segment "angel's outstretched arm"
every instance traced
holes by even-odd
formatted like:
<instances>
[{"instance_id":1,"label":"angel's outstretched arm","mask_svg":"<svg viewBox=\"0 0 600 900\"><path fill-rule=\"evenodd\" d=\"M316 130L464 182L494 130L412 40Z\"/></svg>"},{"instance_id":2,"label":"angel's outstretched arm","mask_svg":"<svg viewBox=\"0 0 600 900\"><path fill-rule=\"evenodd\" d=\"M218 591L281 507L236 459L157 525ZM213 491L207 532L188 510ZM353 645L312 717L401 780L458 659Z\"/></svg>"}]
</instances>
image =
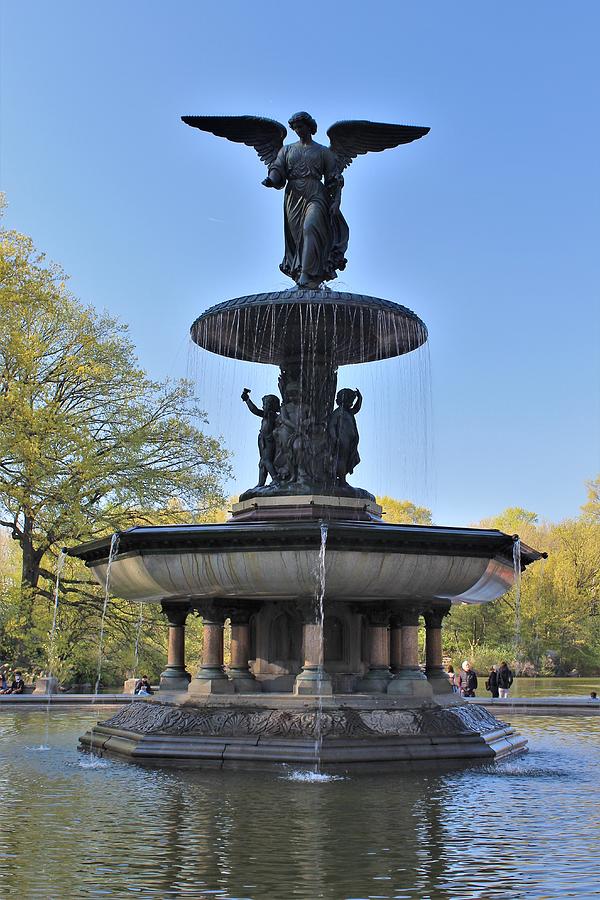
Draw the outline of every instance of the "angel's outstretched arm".
<instances>
[{"instance_id":1,"label":"angel's outstretched arm","mask_svg":"<svg viewBox=\"0 0 600 900\"><path fill-rule=\"evenodd\" d=\"M287 180L285 154L285 147L281 147L275 160L269 167L267 178L263 180L262 184L267 187L279 189L284 187Z\"/></svg>"}]
</instances>

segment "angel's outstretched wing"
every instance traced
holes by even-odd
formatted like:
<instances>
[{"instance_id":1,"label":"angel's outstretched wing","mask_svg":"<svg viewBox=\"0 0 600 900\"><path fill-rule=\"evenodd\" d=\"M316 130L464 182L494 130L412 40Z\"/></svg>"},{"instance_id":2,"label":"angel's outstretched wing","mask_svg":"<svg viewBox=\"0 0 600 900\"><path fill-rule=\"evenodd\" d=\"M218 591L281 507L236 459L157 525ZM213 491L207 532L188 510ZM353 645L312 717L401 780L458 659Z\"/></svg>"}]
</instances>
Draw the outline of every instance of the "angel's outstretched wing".
<instances>
[{"instance_id":1,"label":"angel's outstretched wing","mask_svg":"<svg viewBox=\"0 0 600 900\"><path fill-rule=\"evenodd\" d=\"M337 122L330 126L327 132L332 150L336 153L340 163L340 171L346 168L357 156L371 152L378 152L419 139L428 133L430 129L425 127L379 123L362 120L346 120Z\"/></svg>"},{"instance_id":2,"label":"angel's outstretched wing","mask_svg":"<svg viewBox=\"0 0 600 900\"><path fill-rule=\"evenodd\" d=\"M268 166L274 162L286 136L287 130L284 125L274 120L253 116L182 116L182 121L191 126L235 142L243 143L254 148L263 162Z\"/></svg>"}]
</instances>

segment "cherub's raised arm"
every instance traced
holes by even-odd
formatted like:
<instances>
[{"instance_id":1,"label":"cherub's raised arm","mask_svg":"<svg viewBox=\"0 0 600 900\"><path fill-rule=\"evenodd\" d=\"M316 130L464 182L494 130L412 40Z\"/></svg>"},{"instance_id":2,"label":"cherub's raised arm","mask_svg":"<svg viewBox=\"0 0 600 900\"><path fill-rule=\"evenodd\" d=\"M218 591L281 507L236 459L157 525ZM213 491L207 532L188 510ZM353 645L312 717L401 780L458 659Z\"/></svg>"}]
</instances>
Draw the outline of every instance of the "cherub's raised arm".
<instances>
[{"instance_id":1,"label":"cherub's raised arm","mask_svg":"<svg viewBox=\"0 0 600 900\"><path fill-rule=\"evenodd\" d=\"M357 387L355 390L357 396L355 402L352 407L350 411L355 415L359 412L362 406L362 397L361 393Z\"/></svg>"},{"instance_id":2,"label":"cherub's raised arm","mask_svg":"<svg viewBox=\"0 0 600 900\"><path fill-rule=\"evenodd\" d=\"M244 387L241 397L242 401L245 402L249 410L255 415L262 419L264 417L264 413L262 409L258 408L249 397L250 390Z\"/></svg>"}]
</instances>

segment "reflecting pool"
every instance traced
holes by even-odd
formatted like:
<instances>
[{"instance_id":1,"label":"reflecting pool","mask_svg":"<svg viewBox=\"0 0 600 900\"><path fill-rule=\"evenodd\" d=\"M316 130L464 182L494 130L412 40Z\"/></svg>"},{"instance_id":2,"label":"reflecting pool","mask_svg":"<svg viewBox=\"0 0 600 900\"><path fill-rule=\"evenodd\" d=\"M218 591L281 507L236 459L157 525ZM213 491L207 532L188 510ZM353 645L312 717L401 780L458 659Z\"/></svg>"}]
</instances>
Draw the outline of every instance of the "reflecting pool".
<instances>
[{"instance_id":1,"label":"reflecting pool","mask_svg":"<svg viewBox=\"0 0 600 900\"><path fill-rule=\"evenodd\" d=\"M302 772L252 773L142 769L130 764L85 756L76 751L77 737L109 710L26 710L0 709L0 792L3 818L0 834L0 897L30 898L116 897L274 900L327 898L333 900L408 898L412 900L478 898L544 898L600 896L598 841L600 834L600 719L593 717L511 719L530 740L531 753L516 760L443 774L378 775L311 781Z\"/></svg>"}]
</instances>

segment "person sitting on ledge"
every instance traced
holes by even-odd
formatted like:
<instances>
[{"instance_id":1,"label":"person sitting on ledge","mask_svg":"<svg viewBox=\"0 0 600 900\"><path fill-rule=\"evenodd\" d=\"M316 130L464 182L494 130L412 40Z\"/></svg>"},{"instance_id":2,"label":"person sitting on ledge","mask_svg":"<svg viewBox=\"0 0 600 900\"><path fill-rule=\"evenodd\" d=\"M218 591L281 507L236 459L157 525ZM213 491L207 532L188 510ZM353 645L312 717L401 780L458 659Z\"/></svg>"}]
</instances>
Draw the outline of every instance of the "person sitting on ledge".
<instances>
[{"instance_id":1,"label":"person sitting on ledge","mask_svg":"<svg viewBox=\"0 0 600 900\"><path fill-rule=\"evenodd\" d=\"M134 688L134 694L139 695L146 696L151 696L154 692L148 680L148 675L142 675L141 679L138 680Z\"/></svg>"},{"instance_id":2,"label":"person sitting on ledge","mask_svg":"<svg viewBox=\"0 0 600 900\"><path fill-rule=\"evenodd\" d=\"M590 695L590 699L593 700L598 700L598 696L596 691L591 691Z\"/></svg>"},{"instance_id":3,"label":"person sitting on ledge","mask_svg":"<svg viewBox=\"0 0 600 900\"><path fill-rule=\"evenodd\" d=\"M5 694L25 694L25 683L22 677L22 673L18 671L15 674L11 687L1 690L0 693Z\"/></svg>"}]
</instances>

